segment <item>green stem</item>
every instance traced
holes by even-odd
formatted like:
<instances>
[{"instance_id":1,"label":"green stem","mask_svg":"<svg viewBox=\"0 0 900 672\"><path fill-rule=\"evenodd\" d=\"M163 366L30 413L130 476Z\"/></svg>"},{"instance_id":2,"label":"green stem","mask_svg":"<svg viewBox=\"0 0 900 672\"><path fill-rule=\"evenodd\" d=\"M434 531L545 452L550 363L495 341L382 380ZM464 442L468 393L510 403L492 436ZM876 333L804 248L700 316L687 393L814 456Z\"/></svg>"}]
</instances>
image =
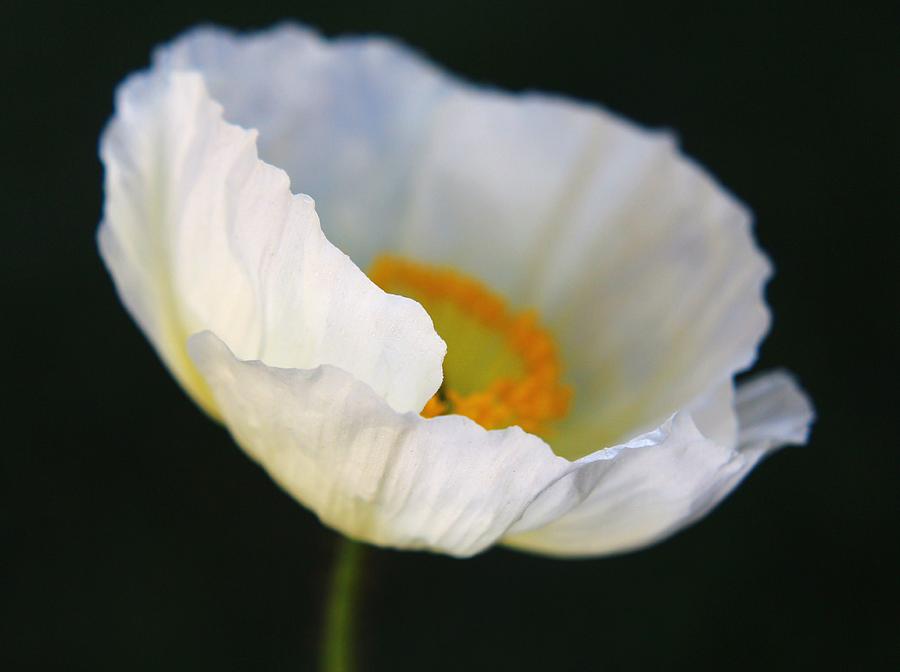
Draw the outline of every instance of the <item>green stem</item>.
<instances>
[{"instance_id":1,"label":"green stem","mask_svg":"<svg viewBox=\"0 0 900 672\"><path fill-rule=\"evenodd\" d=\"M334 557L330 588L326 598L320 666L320 672L354 672L356 668L356 659L355 654L357 646L356 623L356 612L359 599L360 575L361 561L364 555L364 546L346 538L341 538Z\"/></svg>"}]
</instances>

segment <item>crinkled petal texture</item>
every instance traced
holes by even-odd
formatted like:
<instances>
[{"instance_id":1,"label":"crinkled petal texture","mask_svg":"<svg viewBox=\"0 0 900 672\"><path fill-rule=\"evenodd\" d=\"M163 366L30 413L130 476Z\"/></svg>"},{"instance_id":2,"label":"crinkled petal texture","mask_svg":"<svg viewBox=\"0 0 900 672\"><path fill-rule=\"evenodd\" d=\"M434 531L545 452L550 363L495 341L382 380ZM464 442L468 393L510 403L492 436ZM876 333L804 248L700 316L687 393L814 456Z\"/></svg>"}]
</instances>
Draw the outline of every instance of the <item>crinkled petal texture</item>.
<instances>
[{"instance_id":1,"label":"crinkled petal texture","mask_svg":"<svg viewBox=\"0 0 900 672\"><path fill-rule=\"evenodd\" d=\"M635 548L663 537L701 516L732 489L768 449L805 440L812 408L787 374L769 374L734 390L733 375L751 364L769 318L762 295L769 265L752 241L747 211L676 150L670 137L643 131L597 108L541 95L511 96L460 84L401 47L381 39L324 40L305 28L287 26L245 37L214 29L196 30L157 52L155 68L124 83L101 149L107 170L107 202L100 247L125 304L180 382L211 413L222 418L238 442L280 485L330 525L353 537L384 545L470 555L498 542L551 555L593 555ZM559 340L577 404L547 443L516 428L489 432L462 416L423 419L416 414L440 384L444 346L418 303L380 292L359 269L383 251L456 267L486 281L517 305L535 307ZM291 195L287 174L258 159L256 134L241 127L259 128L259 154L287 170L295 187L316 196L328 234L353 261L324 238L311 198Z\"/></svg>"},{"instance_id":2,"label":"crinkled petal texture","mask_svg":"<svg viewBox=\"0 0 900 672\"><path fill-rule=\"evenodd\" d=\"M221 107L210 98L200 74L161 71L132 77L119 90L116 115L103 137L101 151L106 170L106 211L99 232L100 247L124 301L178 379L211 412L208 390L185 354L188 335L209 329L225 338L238 356L284 367L310 368L325 364L337 365L367 383L397 411L419 410L440 384L445 348L423 308L411 300L384 293L323 236L311 197L292 195L287 174L257 159L256 133L223 122Z\"/></svg>"},{"instance_id":3,"label":"crinkled petal texture","mask_svg":"<svg viewBox=\"0 0 900 672\"><path fill-rule=\"evenodd\" d=\"M260 129L260 154L288 171L296 185L316 197L328 235L364 269L380 251L454 267L487 282L515 305L534 308L560 342L576 406L554 435L553 449L572 460L651 430L713 389L723 389L733 375L751 364L769 320L762 292L770 267L752 240L749 213L702 170L679 153L671 135L645 131L596 107L538 94L510 95L459 83L401 47L385 40L351 38L328 41L303 28L287 26L246 38L215 29L198 29L157 53L158 67L200 69L230 120Z\"/></svg>"},{"instance_id":4,"label":"crinkled petal texture","mask_svg":"<svg viewBox=\"0 0 900 672\"><path fill-rule=\"evenodd\" d=\"M511 546L553 555L598 555L638 548L668 535L703 516L737 485L767 451L783 445L805 443L812 418L812 407L788 374L777 372L760 376L743 385L736 395L737 419L741 429L738 446L732 449L701 432L689 413L679 413L661 427L618 448L615 459L598 460L606 451L579 460L573 472L543 492L532 508L553 507L577 494L577 502L547 524L521 533L514 527L505 541Z\"/></svg>"},{"instance_id":5,"label":"crinkled petal texture","mask_svg":"<svg viewBox=\"0 0 900 672\"><path fill-rule=\"evenodd\" d=\"M237 359L217 337L206 331L191 338L191 353L214 393L227 425L247 452L267 468L275 480L298 499L311 505L324 521L350 535L380 544L444 550L459 555L473 554L498 540L522 515L531 500L571 466L539 439L517 428L488 432L463 416L447 416L426 420L414 414L398 415L368 387L338 368L325 366L312 370L280 369Z\"/></svg>"}]
</instances>

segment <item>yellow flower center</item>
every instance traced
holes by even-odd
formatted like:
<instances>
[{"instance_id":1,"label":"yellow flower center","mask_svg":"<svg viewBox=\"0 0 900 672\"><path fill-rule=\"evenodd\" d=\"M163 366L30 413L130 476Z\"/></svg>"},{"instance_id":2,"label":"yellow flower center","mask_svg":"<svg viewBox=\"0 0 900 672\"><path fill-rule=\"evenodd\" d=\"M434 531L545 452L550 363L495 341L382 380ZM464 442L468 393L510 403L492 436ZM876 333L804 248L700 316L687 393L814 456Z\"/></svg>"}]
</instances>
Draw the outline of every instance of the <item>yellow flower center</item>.
<instances>
[{"instance_id":1,"label":"yellow flower center","mask_svg":"<svg viewBox=\"0 0 900 672\"><path fill-rule=\"evenodd\" d=\"M556 345L548 331L539 324L534 311L511 312L503 300L480 282L448 268L431 266L389 256L381 256L375 260L368 274L383 290L417 300L430 315L437 331L447 344L448 350L444 363L444 380L440 390L428 401L421 414L427 418L447 414L465 415L489 430L518 425L529 432L547 435L552 422L566 416L572 396L572 389L561 382L561 364Z\"/></svg>"}]
</instances>

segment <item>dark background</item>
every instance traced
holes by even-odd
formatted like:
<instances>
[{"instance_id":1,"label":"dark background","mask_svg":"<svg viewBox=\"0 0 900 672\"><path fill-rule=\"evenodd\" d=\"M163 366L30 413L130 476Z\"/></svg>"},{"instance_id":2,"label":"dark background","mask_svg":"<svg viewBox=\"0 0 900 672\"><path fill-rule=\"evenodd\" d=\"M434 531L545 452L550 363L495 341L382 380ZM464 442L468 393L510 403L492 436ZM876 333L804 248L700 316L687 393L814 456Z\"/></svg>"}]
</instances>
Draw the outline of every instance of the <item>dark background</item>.
<instances>
[{"instance_id":1,"label":"dark background","mask_svg":"<svg viewBox=\"0 0 900 672\"><path fill-rule=\"evenodd\" d=\"M320 604L335 536L283 493L183 396L121 307L93 246L101 205L101 171L95 147L118 81L147 63L151 47L201 20L255 28L294 15L327 33L378 32L397 36L467 78L515 89L540 88L598 102L646 125L677 129L684 147L755 210L758 236L778 269L768 294L777 321L761 352L761 367L788 365L810 391L820 413L809 447L785 449L765 462L706 520L656 547L621 557L561 562L497 549L465 562L428 554L372 550L367 571L362 646L367 670L630 669L895 669L898 657L898 444L895 424L897 278L896 208L897 117L884 103L896 87L897 15L850 2L836 9L813 3L756 2L705 8L678 3L610 3L587 10L546 1L510 6L465 4L294 2L5 3L2 20L2 250L4 367L4 440L0 456L2 559L0 667L7 669L160 670L314 670Z\"/></svg>"}]
</instances>

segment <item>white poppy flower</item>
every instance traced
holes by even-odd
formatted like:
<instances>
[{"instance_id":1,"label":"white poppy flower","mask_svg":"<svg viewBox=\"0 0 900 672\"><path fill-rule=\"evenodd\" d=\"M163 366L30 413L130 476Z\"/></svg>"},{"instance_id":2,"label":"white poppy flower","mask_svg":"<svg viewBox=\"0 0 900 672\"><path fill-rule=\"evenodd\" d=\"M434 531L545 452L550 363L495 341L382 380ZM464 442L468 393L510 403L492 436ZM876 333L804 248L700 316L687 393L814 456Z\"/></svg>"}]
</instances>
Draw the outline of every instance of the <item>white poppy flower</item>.
<instances>
[{"instance_id":1,"label":"white poppy flower","mask_svg":"<svg viewBox=\"0 0 900 672\"><path fill-rule=\"evenodd\" d=\"M596 555L640 547L666 536L706 514L774 447L805 441L813 410L787 374L773 372L734 388L733 376L751 364L770 318L762 295L770 264L752 241L749 212L681 153L671 135L643 130L595 106L540 94L512 95L460 82L390 40L366 38L328 40L293 24L247 36L204 27L158 50L151 69L129 77L117 91L116 113L101 139L107 198L98 244L123 302L178 381L284 489L335 529L369 543L468 556L495 544L562 556Z\"/></svg>"}]
</instances>

